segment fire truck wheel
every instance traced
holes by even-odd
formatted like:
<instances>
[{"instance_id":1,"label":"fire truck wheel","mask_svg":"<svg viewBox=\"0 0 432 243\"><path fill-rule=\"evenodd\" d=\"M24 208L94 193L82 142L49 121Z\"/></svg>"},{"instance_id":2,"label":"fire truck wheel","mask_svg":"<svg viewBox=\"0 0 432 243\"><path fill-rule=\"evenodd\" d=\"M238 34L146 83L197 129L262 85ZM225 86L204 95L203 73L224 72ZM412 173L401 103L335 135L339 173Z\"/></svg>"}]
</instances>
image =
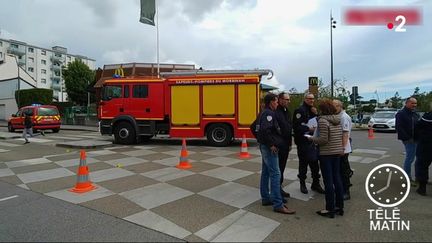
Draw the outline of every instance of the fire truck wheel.
<instances>
[{"instance_id":1,"label":"fire truck wheel","mask_svg":"<svg viewBox=\"0 0 432 243\"><path fill-rule=\"evenodd\" d=\"M10 122L9 124L8 122L8 131L10 132L14 132L15 130Z\"/></svg>"},{"instance_id":2,"label":"fire truck wheel","mask_svg":"<svg viewBox=\"0 0 432 243\"><path fill-rule=\"evenodd\" d=\"M228 125L224 124L213 124L208 127L207 132L207 139L209 143L213 146L220 146L218 147L226 146L230 144L233 138L232 130L231 129Z\"/></svg>"},{"instance_id":3,"label":"fire truck wheel","mask_svg":"<svg viewBox=\"0 0 432 243\"><path fill-rule=\"evenodd\" d=\"M134 144L136 140L136 136L135 131L132 125L128 122L120 122L115 126L114 131L115 143L122 144Z\"/></svg>"}]
</instances>

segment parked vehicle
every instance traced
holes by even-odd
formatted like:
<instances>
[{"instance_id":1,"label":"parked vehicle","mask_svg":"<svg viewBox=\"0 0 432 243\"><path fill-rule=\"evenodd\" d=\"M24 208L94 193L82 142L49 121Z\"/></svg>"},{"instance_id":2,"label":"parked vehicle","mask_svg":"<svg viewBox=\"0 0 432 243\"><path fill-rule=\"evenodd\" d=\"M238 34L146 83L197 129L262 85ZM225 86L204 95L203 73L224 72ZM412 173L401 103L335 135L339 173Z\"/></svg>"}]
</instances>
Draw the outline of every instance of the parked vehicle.
<instances>
[{"instance_id":1,"label":"parked vehicle","mask_svg":"<svg viewBox=\"0 0 432 243\"><path fill-rule=\"evenodd\" d=\"M101 92L102 99L99 104L98 113L101 134L114 135L115 143L126 144L133 144L139 139L149 139L158 134L168 134L172 137L185 138L197 138L206 137L210 144L214 146L226 146L235 138L241 138L244 134L248 139L253 137L249 127L259 113L260 105L260 82L262 77L269 74L272 70L215 71L203 70L184 71L162 72L161 78L143 77L136 77L114 78L105 80Z\"/></svg>"},{"instance_id":2,"label":"parked vehicle","mask_svg":"<svg viewBox=\"0 0 432 243\"><path fill-rule=\"evenodd\" d=\"M33 126L33 130L44 130L51 129L55 133L59 132L61 124L61 118L58 110L56 106L48 105L42 105L36 104L20 108L16 114L12 114L8 121L8 128L9 132L13 132L17 129L24 129L24 120L25 114L30 115L32 120Z\"/></svg>"},{"instance_id":3,"label":"parked vehicle","mask_svg":"<svg viewBox=\"0 0 432 243\"><path fill-rule=\"evenodd\" d=\"M368 123L368 127L378 131L395 131L395 116L397 112L398 111L378 111L380 112L375 112L371 117Z\"/></svg>"}]
</instances>

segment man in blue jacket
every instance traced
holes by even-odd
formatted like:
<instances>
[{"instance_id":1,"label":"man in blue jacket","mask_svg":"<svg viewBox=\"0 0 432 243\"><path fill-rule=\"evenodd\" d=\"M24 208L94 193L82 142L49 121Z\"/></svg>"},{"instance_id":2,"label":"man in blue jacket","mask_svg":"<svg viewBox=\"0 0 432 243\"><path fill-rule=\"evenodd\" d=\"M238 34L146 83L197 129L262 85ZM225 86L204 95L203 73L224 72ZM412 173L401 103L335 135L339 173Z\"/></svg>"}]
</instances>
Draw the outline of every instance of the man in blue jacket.
<instances>
[{"instance_id":1,"label":"man in blue jacket","mask_svg":"<svg viewBox=\"0 0 432 243\"><path fill-rule=\"evenodd\" d=\"M414 140L414 128L416 123L419 119L419 115L414 111L417 105L417 101L414 97L410 97L406 99L404 108L397 112L396 117L396 129L399 141L401 140L405 148L406 156L405 154L404 169L406 173L407 173L411 180L413 182L411 174L411 165L415 158L416 150L416 144ZM416 184L412 183L413 187Z\"/></svg>"},{"instance_id":2,"label":"man in blue jacket","mask_svg":"<svg viewBox=\"0 0 432 243\"><path fill-rule=\"evenodd\" d=\"M264 98L265 108L260 115L259 122L259 129L257 133L257 139L262 157L262 167L260 185L260 192L262 200L262 205L273 205L273 210L276 212L286 214L293 214L296 212L288 208L284 203L281 193L280 176L281 176L279 167L278 152L283 142L281 130L275 115L275 111L278 105L278 98L275 94L269 93ZM269 188L269 183L270 185L270 191Z\"/></svg>"}]
</instances>

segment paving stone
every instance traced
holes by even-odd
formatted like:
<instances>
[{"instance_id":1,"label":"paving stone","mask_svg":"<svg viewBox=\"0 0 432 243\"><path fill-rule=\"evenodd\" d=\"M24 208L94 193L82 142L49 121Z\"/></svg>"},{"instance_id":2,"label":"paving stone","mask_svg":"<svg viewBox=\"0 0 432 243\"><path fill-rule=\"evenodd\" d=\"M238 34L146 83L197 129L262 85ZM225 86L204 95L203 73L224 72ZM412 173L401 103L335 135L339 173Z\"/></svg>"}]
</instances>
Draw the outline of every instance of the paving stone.
<instances>
[{"instance_id":1,"label":"paving stone","mask_svg":"<svg viewBox=\"0 0 432 243\"><path fill-rule=\"evenodd\" d=\"M137 173L143 173L147 172L164 168L167 168L167 166L156 163L148 162L146 163L133 165L122 167L125 169L132 172Z\"/></svg>"},{"instance_id":2,"label":"paving stone","mask_svg":"<svg viewBox=\"0 0 432 243\"><path fill-rule=\"evenodd\" d=\"M45 193L45 195L60 199L66 201L76 204L77 204L109 196L114 194L114 193L102 187L95 184L94 184L97 188L93 190L85 193L77 193L71 192L67 190L60 190L47 193Z\"/></svg>"},{"instance_id":3,"label":"paving stone","mask_svg":"<svg viewBox=\"0 0 432 243\"><path fill-rule=\"evenodd\" d=\"M144 209L138 205L128 200L123 197L116 195L109 196L93 200L81 203L81 205L86 207L91 208L109 215L112 215L119 218L123 218L137 213L143 211Z\"/></svg>"},{"instance_id":4,"label":"paving stone","mask_svg":"<svg viewBox=\"0 0 432 243\"><path fill-rule=\"evenodd\" d=\"M184 177L168 181L167 183L184 189L192 192L197 193L208 189L222 184L227 182L226 181L211 177L206 176L199 174L194 174Z\"/></svg>"},{"instance_id":5,"label":"paving stone","mask_svg":"<svg viewBox=\"0 0 432 243\"><path fill-rule=\"evenodd\" d=\"M195 232L201 229L203 225L209 225L236 211L237 208L224 204L202 196L196 194L180 199L174 202L168 203L152 209L151 211L167 219L185 229L191 232Z\"/></svg>"},{"instance_id":6,"label":"paving stone","mask_svg":"<svg viewBox=\"0 0 432 243\"><path fill-rule=\"evenodd\" d=\"M128 176L116 179L99 182L98 184L116 193L126 192L127 191L138 188L144 187L150 185L159 183L159 181L154 180L141 175L130 175L132 176Z\"/></svg>"},{"instance_id":7,"label":"paving stone","mask_svg":"<svg viewBox=\"0 0 432 243\"><path fill-rule=\"evenodd\" d=\"M53 179L30 183L26 184L29 189L40 193L46 193L61 190L65 190L69 189L74 188L75 185L77 181L77 176L74 175Z\"/></svg>"},{"instance_id":8,"label":"paving stone","mask_svg":"<svg viewBox=\"0 0 432 243\"><path fill-rule=\"evenodd\" d=\"M212 199L235 207L242 208L252 203L260 198L259 189L239 184L237 183L229 182L219 186L203 191L198 194Z\"/></svg>"},{"instance_id":9,"label":"paving stone","mask_svg":"<svg viewBox=\"0 0 432 243\"><path fill-rule=\"evenodd\" d=\"M188 196L193 194L192 192L164 183L156 184L132 190L118 194L130 200L144 208L149 209L160 206L160 205L174 201Z\"/></svg>"},{"instance_id":10,"label":"paving stone","mask_svg":"<svg viewBox=\"0 0 432 243\"><path fill-rule=\"evenodd\" d=\"M192 233L182 228L168 220L148 210L142 212L135 214L129 216L124 218L126 220L158 231L181 239L186 237Z\"/></svg>"}]
</instances>

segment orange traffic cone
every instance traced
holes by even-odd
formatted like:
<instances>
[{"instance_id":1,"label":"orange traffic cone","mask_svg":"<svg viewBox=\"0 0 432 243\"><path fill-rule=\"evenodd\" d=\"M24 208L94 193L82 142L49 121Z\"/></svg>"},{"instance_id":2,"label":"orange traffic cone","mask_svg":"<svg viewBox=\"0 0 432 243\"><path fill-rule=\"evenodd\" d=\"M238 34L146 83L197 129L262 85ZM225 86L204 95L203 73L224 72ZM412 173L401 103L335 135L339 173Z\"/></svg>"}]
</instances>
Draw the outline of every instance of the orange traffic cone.
<instances>
[{"instance_id":1,"label":"orange traffic cone","mask_svg":"<svg viewBox=\"0 0 432 243\"><path fill-rule=\"evenodd\" d=\"M241 151L239 155L240 158L249 158L251 157L248 151L248 148L245 134L243 134L242 142L241 147Z\"/></svg>"},{"instance_id":2,"label":"orange traffic cone","mask_svg":"<svg viewBox=\"0 0 432 243\"><path fill-rule=\"evenodd\" d=\"M192 166L189 162L187 158L188 154L188 152L186 146L186 142L185 138L183 138L182 143L182 149L180 155L180 160L178 165L176 165L177 168L182 169L187 169L192 168Z\"/></svg>"},{"instance_id":3,"label":"orange traffic cone","mask_svg":"<svg viewBox=\"0 0 432 243\"><path fill-rule=\"evenodd\" d=\"M369 128L368 135L368 139L374 139L375 137L374 138L374 133L373 128Z\"/></svg>"},{"instance_id":4,"label":"orange traffic cone","mask_svg":"<svg viewBox=\"0 0 432 243\"><path fill-rule=\"evenodd\" d=\"M87 165L86 164L86 154L84 150L81 150L80 157L80 162L77 175L77 182L74 188L70 189L69 191L77 193L82 193L90 191L97 188L93 185L89 179L89 170Z\"/></svg>"}]
</instances>

